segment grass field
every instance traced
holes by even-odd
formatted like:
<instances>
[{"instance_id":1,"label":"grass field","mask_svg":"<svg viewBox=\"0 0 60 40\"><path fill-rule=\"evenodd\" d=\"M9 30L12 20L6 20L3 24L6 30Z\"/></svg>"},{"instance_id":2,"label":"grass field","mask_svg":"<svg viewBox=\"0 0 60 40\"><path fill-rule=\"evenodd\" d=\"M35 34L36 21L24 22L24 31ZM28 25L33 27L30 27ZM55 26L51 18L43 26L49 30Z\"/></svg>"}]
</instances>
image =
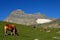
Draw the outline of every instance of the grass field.
<instances>
[{"instance_id":1,"label":"grass field","mask_svg":"<svg viewBox=\"0 0 60 40\"><path fill-rule=\"evenodd\" d=\"M55 33L59 31L59 29L52 29L54 28L50 29L52 31L50 32L40 31L40 28L35 28L35 29L29 26L21 25L17 24L13 24L16 25L17 31L18 29L19 36L15 36L11 35L4 36L4 31L3 27L6 22L0 22L0 40L36 40L34 39L38 40L36 39L41 40L60 40L60 34L59 33Z\"/></svg>"}]
</instances>

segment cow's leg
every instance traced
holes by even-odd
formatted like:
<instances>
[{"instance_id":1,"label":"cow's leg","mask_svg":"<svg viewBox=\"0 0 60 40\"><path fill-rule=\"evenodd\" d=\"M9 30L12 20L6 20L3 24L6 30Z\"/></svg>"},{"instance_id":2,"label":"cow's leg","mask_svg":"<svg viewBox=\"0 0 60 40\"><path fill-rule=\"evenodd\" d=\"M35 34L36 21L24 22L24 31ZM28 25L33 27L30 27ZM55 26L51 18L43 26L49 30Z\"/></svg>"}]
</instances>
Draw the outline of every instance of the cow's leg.
<instances>
[{"instance_id":1,"label":"cow's leg","mask_svg":"<svg viewBox=\"0 0 60 40\"><path fill-rule=\"evenodd\" d=\"M7 34L7 29L5 25L4 30L6 36Z\"/></svg>"},{"instance_id":2,"label":"cow's leg","mask_svg":"<svg viewBox=\"0 0 60 40\"><path fill-rule=\"evenodd\" d=\"M7 30L5 28L5 35L7 35Z\"/></svg>"},{"instance_id":3,"label":"cow's leg","mask_svg":"<svg viewBox=\"0 0 60 40\"><path fill-rule=\"evenodd\" d=\"M13 35L13 32L11 32L11 35Z\"/></svg>"},{"instance_id":4,"label":"cow's leg","mask_svg":"<svg viewBox=\"0 0 60 40\"><path fill-rule=\"evenodd\" d=\"M15 30L12 30L11 33L11 35L15 35Z\"/></svg>"},{"instance_id":5,"label":"cow's leg","mask_svg":"<svg viewBox=\"0 0 60 40\"><path fill-rule=\"evenodd\" d=\"M11 29L11 35L13 35L13 31Z\"/></svg>"},{"instance_id":6,"label":"cow's leg","mask_svg":"<svg viewBox=\"0 0 60 40\"><path fill-rule=\"evenodd\" d=\"M13 33L15 36L15 30L14 28Z\"/></svg>"}]
</instances>

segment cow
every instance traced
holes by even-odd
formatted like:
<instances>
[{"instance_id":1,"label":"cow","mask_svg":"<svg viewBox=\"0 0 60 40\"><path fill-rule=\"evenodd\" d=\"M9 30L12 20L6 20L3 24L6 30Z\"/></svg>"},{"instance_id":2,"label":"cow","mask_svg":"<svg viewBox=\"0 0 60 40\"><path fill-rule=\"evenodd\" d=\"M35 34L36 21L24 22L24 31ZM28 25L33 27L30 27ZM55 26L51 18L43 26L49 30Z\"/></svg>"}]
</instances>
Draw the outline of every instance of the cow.
<instances>
[{"instance_id":1,"label":"cow","mask_svg":"<svg viewBox=\"0 0 60 40\"><path fill-rule=\"evenodd\" d=\"M12 24L6 24L5 23L4 28L5 35L7 35L7 31L10 31L11 33L11 35L15 35L18 34L17 31L16 26Z\"/></svg>"}]
</instances>

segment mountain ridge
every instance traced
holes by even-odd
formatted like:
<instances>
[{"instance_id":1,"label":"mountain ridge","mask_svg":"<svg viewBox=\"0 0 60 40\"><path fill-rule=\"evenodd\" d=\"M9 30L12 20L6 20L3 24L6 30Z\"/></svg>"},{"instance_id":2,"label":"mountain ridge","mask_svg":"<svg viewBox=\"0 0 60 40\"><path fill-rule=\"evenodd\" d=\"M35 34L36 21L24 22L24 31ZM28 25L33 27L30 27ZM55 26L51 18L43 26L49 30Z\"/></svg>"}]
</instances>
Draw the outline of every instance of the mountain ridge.
<instances>
[{"instance_id":1,"label":"mountain ridge","mask_svg":"<svg viewBox=\"0 0 60 40\"><path fill-rule=\"evenodd\" d=\"M4 21L11 22L15 23L20 24L28 25L37 24L36 21L38 18L43 19L47 19L49 18L45 15L40 13L41 12L37 12L34 14L26 14L23 10L19 9L12 11L10 14Z\"/></svg>"}]
</instances>

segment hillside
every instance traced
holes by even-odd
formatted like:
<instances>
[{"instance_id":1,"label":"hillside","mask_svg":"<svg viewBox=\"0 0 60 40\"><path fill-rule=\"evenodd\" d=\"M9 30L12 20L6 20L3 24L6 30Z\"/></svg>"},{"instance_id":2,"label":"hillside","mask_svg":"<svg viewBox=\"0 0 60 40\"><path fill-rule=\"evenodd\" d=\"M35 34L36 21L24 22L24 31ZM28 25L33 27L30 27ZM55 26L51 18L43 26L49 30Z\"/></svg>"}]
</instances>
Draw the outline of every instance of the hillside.
<instances>
[{"instance_id":1,"label":"hillside","mask_svg":"<svg viewBox=\"0 0 60 40\"><path fill-rule=\"evenodd\" d=\"M58 28L53 29L55 28L50 29L51 32L47 32L42 30L44 29L38 28L34 28L29 26L23 25L12 23L10 23L16 25L17 31L18 29L19 36L14 36L10 35L4 36L4 29L3 28L4 24L8 23L6 22L4 22L0 21L0 40L60 40L60 33L55 33L59 31L60 31L60 29ZM41 29L42 31L40 31Z\"/></svg>"}]
</instances>

